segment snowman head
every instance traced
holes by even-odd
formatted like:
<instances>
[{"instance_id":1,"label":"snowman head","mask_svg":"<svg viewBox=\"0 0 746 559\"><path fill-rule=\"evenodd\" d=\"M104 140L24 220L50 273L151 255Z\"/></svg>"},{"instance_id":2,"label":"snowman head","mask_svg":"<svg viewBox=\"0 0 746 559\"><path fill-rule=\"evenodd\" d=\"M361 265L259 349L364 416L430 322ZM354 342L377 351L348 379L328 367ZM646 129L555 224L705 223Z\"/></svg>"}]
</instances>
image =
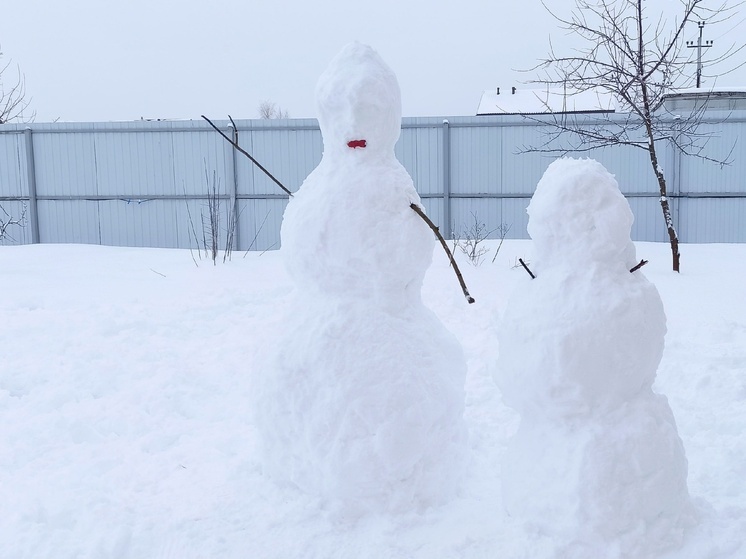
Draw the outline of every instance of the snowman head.
<instances>
[{"instance_id":1,"label":"snowman head","mask_svg":"<svg viewBox=\"0 0 746 559\"><path fill-rule=\"evenodd\" d=\"M634 246L629 238L634 217L628 203L620 191L616 180L600 163L591 159L562 158L555 161L549 166L538 184L528 208L529 218L528 231L533 241L537 255L546 263L564 263L574 268L582 267L581 263L623 263L627 266L635 264Z\"/></svg>"},{"instance_id":2,"label":"snowman head","mask_svg":"<svg viewBox=\"0 0 746 559\"><path fill-rule=\"evenodd\" d=\"M400 135L401 117L401 94L395 74L371 47L356 42L348 45L333 59L318 81L316 95L319 122L324 140L324 156L346 153L393 153L394 146Z\"/></svg>"}]
</instances>

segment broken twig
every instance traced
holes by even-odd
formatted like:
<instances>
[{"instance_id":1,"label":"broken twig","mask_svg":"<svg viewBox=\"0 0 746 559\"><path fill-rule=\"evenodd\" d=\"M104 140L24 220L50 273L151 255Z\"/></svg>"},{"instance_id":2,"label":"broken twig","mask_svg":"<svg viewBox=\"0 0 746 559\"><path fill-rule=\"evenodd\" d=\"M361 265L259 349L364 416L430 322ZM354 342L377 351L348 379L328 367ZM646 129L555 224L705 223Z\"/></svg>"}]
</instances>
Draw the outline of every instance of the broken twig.
<instances>
[{"instance_id":1,"label":"broken twig","mask_svg":"<svg viewBox=\"0 0 746 559\"><path fill-rule=\"evenodd\" d=\"M633 273L648 263L648 261L643 259L641 259L641 260L639 263L629 270L631 274L632 273Z\"/></svg>"},{"instance_id":2,"label":"broken twig","mask_svg":"<svg viewBox=\"0 0 746 559\"><path fill-rule=\"evenodd\" d=\"M237 150L247 157L261 170L281 188L285 192L291 197L293 197L292 192L288 189L264 167L251 155L237 144L234 140L230 138L224 133L209 119L205 115L200 116L209 123L215 131L216 131ZM232 117L230 122L233 122ZM235 129L235 122L234 124L234 131Z\"/></svg>"},{"instance_id":3,"label":"broken twig","mask_svg":"<svg viewBox=\"0 0 746 559\"><path fill-rule=\"evenodd\" d=\"M460 285L463 293L468 303L471 304L475 302L475 300L470 294L459 269L456 263L452 253L449 249L445 240L439 231L439 229L427 216L419 206L412 202L410 206L425 222L435 234L449 258Z\"/></svg>"},{"instance_id":4,"label":"broken twig","mask_svg":"<svg viewBox=\"0 0 746 559\"><path fill-rule=\"evenodd\" d=\"M519 261L522 266L531 277L533 279L537 278L536 277L531 271L528 267L526 263L521 259L523 258L519 258Z\"/></svg>"}]
</instances>

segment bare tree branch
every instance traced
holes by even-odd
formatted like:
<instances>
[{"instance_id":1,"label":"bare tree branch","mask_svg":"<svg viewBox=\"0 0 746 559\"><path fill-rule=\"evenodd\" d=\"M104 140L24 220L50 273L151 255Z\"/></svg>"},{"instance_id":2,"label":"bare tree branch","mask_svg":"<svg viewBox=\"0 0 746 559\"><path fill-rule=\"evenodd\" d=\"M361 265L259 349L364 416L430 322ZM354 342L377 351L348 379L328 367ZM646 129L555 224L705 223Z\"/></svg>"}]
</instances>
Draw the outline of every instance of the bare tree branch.
<instances>
[{"instance_id":1,"label":"bare tree branch","mask_svg":"<svg viewBox=\"0 0 746 559\"><path fill-rule=\"evenodd\" d=\"M6 238L16 243L16 239L9 234L9 229L14 226L21 228L25 227L26 223L26 214L27 210L24 203L20 217L15 218L8 213L2 205L0 205L0 241Z\"/></svg>"},{"instance_id":2,"label":"bare tree branch","mask_svg":"<svg viewBox=\"0 0 746 559\"><path fill-rule=\"evenodd\" d=\"M643 259L641 259L641 261L636 265L630 269L630 273L633 273L641 268L648 263L648 261Z\"/></svg>"},{"instance_id":3,"label":"bare tree branch","mask_svg":"<svg viewBox=\"0 0 746 559\"><path fill-rule=\"evenodd\" d=\"M31 99L26 97L25 78L21 72L19 67L16 67L16 78L8 84L4 81L12 61L8 61L5 65L0 66L0 124L3 124L15 121L24 122L30 122L34 120L35 116L35 111L28 115L27 111ZM2 52L0 52L0 58L2 58Z\"/></svg>"},{"instance_id":4,"label":"bare tree branch","mask_svg":"<svg viewBox=\"0 0 746 559\"><path fill-rule=\"evenodd\" d=\"M200 116L209 123L212 128L216 131L238 151L247 157L261 170L286 193L291 197L293 196L292 192L289 190L251 155L245 150L239 146L237 142L230 138L223 132L208 118L204 115ZM235 123L233 123L233 119L229 116L229 117L235 128Z\"/></svg>"},{"instance_id":5,"label":"bare tree branch","mask_svg":"<svg viewBox=\"0 0 746 559\"><path fill-rule=\"evenodd\" d=\"M470 294L464 280L459 268L445 240L436 225L429 218L419 206L414 203L410 204L411 209L423 219L434 233L440 242L449 259L462 289L462 291L468 303L471 304L475 302L475 300Z\"/></svg>"}]
</instances>

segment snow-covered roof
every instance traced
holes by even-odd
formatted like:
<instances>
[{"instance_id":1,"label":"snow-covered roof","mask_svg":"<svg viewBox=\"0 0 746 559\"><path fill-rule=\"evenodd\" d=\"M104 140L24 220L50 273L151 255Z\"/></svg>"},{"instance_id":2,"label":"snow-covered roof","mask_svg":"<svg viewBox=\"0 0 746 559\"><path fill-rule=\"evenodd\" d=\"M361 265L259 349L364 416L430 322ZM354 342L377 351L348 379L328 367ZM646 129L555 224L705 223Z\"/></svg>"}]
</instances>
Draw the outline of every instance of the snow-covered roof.
<instances>
[{"instance_id":1,"label":"snow-covered roof","mask_svg":"<svg viewBox=\"0 0 746 559\"><path fill-rule=\"evenodd\" d=\"M729 87L727 88L695 88L675 90L663 96L656 110L662 106L671 111L688 110L706 106L710 110L733 110L746 109L746 87Z\"/></svg>"},{"instance_id":2,"label":"snow-covered roof","mask_svg":"<svg viewBox=\"0 0 746 559\"><path fill-rule=\"evenodd\" d=\"M598 90L580 91L575 91L558 88L524 89L513 87L485 91L482 95L476 115L504 115L529 114L613 112L617 109L613 96L606 92Z\"/></svg>"},{"instance_id":3,"label":"snow-covered roof","mask_svg":"<svg viewBox=\"0 0 746 559\"><path fill-rule=\"evenodd\" d=\"M673 96L699 96L706 95L729 96L746 96L746 86L742 87L716 87L710 88L706 87L698 88L691 88L674 90L672 93L666 94L666 97Z\"/></svg>"}]
</instances>

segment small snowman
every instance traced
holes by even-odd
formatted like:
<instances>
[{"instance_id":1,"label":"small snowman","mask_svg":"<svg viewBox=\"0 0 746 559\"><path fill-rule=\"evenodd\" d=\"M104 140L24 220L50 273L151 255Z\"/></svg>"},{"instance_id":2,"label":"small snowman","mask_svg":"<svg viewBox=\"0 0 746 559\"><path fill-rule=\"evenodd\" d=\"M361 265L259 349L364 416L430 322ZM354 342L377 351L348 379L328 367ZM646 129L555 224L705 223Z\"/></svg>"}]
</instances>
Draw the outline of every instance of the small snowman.
<instances>
[{"instance_id":1,"label":"small snowman","mask_svg":"<svg viewBox=\"0 0 746 559\"><path fill-rule=\"evenodd\" d=\"M582 558L624 557L633 558L650 557L681 545L684 531L693 517L687 486L687 461L667 399L651 389L663 353L666 318L659 293L640 271L629 272L636 265L635 248L630 239L633 216L613 177L598 161L561 159L548 166L528 207L529 229L535 251L530 265L536 279L525 279L508 300L500 331L500 355L495 376L506 404L519 411L522 421L505 454L502 472L503 499L507 512L529 528L564 541L563 557Z\"/></svg>"},{"instance_id":2,"label":"small snowman","mask_svg":"<svg viewBox=\"0 0 746 559\"><path fill-rule=\"evenodd\" d=\"M355 42L339 52L319 80L316 93L320 125L324 141L324 157L291 200L284 215L281 233L283 258L296 287L283 328L284 333L256 382L255 418L262 439L264 470L279 481L288 482L353 516L369 511L407 511L441 503L454 494L467 452L464 413L465 360L459 344L421 300L421 285L432 258L434 239L431 230L409 206L421 203L409 175L394 156L394 146L400 134L401 104L399 87L394 74L372 48Z\"/></svg>"}]
</instances>

